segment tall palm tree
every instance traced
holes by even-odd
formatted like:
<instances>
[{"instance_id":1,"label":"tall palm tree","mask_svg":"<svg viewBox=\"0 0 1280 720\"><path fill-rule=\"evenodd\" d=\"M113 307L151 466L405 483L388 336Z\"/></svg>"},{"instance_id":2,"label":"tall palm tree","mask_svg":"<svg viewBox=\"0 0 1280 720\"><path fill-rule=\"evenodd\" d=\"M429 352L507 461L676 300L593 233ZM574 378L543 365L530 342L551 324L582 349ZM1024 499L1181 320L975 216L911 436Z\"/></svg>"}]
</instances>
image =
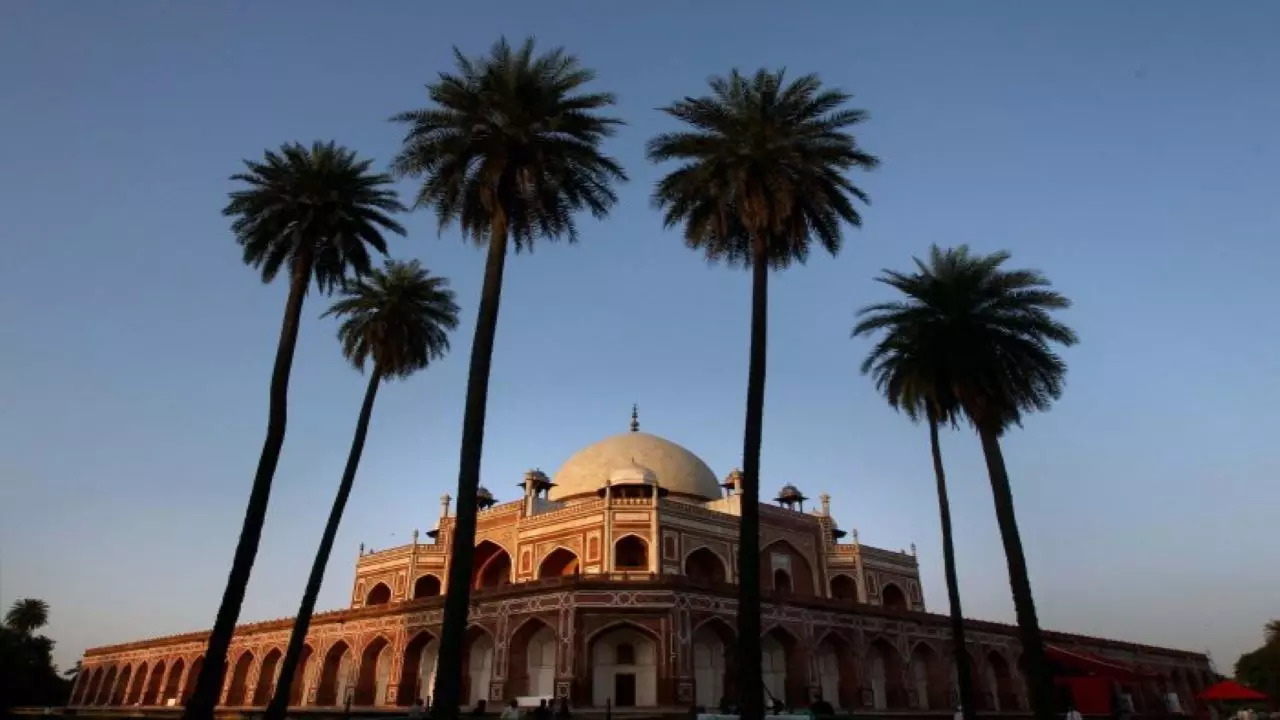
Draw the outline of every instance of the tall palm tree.
<instances>
[{"instance_id":1,"label":"tall palm tree","mask_svg":"<svg viewBox=\"0 0 1280 720\"><path fill-rule=\"evenodd\" d=\"M955 559L950 507L939 438L939 424L956 425L960 409L952 390L947 351L929 332L929 327L910 322L912 318L884 312L884 305L874 305L859 312L863 319L854 328L853 335L858 336L884 332L884 337L875 345L861 365L861 373L872 375L877 388L885 397L891 407L906 414L912 422L925 421L928 427L940 514L945 576L947 585L954 657L960 703L965 720L976 718L971 657L968 653Z\"/></svg>"},{"instance_id":2,"label":"tall palm tree","mask_svg":"<svg viewBox=\"0 0 1280 720\"><path fill-rule=\"evenodd\" d=\"M358 159L354 152L335 144L316 142L310 148L294 143L284 145L277 151L267 150L262 161L245 161L246 170L231 177L245 186L232 192L223 214L233 218L232 228L246 264L258 270L263 282L272 282L283 268L288 273L289 288L270 385L267 430L226 587L204 655L203 665L183 716L189 720L210 720L220 694L228 649L257 552L272 482L286 431L288 385L304 299L311 282L326 295L350 273L359 276L371 271L370 249L386 254L385 231L403 235L405 230L391 215L404 210L391 187L391 176L369 171L371 161Z\"/></svg>"},{"instance_id":3,"label":"tall palm tree","mask_svg":"<svg viewBox=\"0 0 1280 720\"><path fill-rule=\"evenodd\" d=\"M502 38L482 59L468 59L455 48L456 69L427 88L432 107L402 113L392 119L410 126L394 167L400 175L424 179L415 206L435 208L441 229L457 223L465 238L488 248L469 369L459 464L458 497L434 698L439 717L456 717L460 700L462 643L468 611L488 383L508 244L518 250L532 249L535 239L577 241L575 214L584 209L601 219L617 200L612 185L627 179L620 165L599 148L622 122L599 113L616 102L613 94L582 90L596 75L560 48L537 55L531 38L515 49Z\"/></svg>"},{"instance_id":4,"label":"tall palm tree","mask_svg":"<svg viewBox=\"0 0 1280 720\"><path fill-rule=\"evenodd\" d=\"M1079 340L1072 329L1052 317L1051 312L1068 308L1071 301L1053 290L1049 281L1038 271L1002 269L1010 255L1005 250L987 255L971 254L967 246L943 250L933 246L927 262L917 259L915 273L885 271L878 280L901 292L903 300L870 306L863 311L867 330L914 327L912 342L924 343L939 375L946 378L955 404L978 432L985 458L1005 552L1034 716L1041 720L1054 718L1053 689L1016 518L1008 475L999 440L1008 429L1021 423L1023 413L1047 410L1063 391L1066 367L1052 345L1071 346Z\"/></svg>"},{"instance_id":5,"label":"tall palm tree","mask_svg":"<svg viewBox=\"0 0 1280 720\"><path fill-rule=\"evenodd\" d=\"M664 226L682 225L687 246L704 252L707 260L743 265L752 269L751 338L744 441L739 562L739 694L744 719L756 720L763 715L763 684L760 672L759 469L766 367L767 295L768 270L785 268L795 261L804 262L814 241L835 255L842 243L841 222L859 227L861 219L853 201L868 198L843 175L849 170L875 168L879 160L859 148L849 129L867 118L865 111L845 107L851 95L823 87L816 75L804 75L787 84L783 73L760 70L749 78L734 70L728 76L711 78L709 96L683 98L662 110L688 126L680 131L661 134L648 142L647 153L652 162L676 161L681 165L658 182L653 194L653 204L664 211Z\"/></svg>"},{"instance_id":6,"label":"tall palm tree","mask_svg":"<svg viewBox=\"0 0 1280 720\"><path fill-rule=\"evenodd\" d=\"M324 315L343 318L338 333L345 357L361 372L372 357L372 366L348 458L310 574L271 699L265 714L266 720L282 720L286 715L291 688L338 528L356 476L378 388L382 380L407 377L445 355L449 348L448 333L457 326L458 307L446 278L432 276L417 262L388 261L384 270L374 270L369 278L356 280L345 288L342 296Z\"/></svg>"},{"instance_id":7,"label":"tall palm tree","mask_svg":"<svg viewBox=\"0 0 1280 720\"><path fill-rule=\"evenodd\" d=\"M14 631L26 635L30 634L47 624L49 608L48 603L42 599L30 598L22 598L14 601L5 615L5 624Z\"/></svg>"}]
</instances>

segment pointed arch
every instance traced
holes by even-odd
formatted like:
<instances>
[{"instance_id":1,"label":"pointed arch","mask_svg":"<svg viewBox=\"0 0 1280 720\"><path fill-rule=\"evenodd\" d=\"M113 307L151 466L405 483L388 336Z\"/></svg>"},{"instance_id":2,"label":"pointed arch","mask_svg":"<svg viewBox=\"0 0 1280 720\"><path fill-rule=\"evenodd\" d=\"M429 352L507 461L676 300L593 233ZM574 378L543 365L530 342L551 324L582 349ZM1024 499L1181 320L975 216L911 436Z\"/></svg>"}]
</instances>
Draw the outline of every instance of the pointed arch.
<instances>
[{"instance_id":1,"label":"pointed arch","mask_svg":"<svg viewBox=\"0 0 1280 720\"><path fill-rule=\"evenodd\" d=\"M908 705L906 694L903 684L903 661L896 647L883 636L877 636L867 647L864 665L872 691L873 707L878 710L891 709L906 709Z\"/></svg>"},{"instance_id":2,"label":"pointed arch","mask_svg":"<svg viewBox=\"0 0 1280 720\"><path fill-rule=\"evenodd\" d=\"M760 550L760 567L761 577L774 579L776 591L793 593L799 596L810 597L815 595L815 589L820 587L813 562L809 557L786 539L780 538L770 542ZM780 579L777 573L781 569L785 574L790 587L785 589L779 585Z\"/></svg>"},{"instance_id":3,"label":"pointed arch","mask_svg":"<svg viewBox=\"0 0 1280 720\"><path fill-rule=\"evenodd\" d=\"M635 533L628 533L616 539L613 545L615 569L623 571L637 571L648 570L650 566L650 550L648 540Z\"/></svg>"},{"instance_id":4,"label":"pointed arch","mask_svg":"<svg viewBox=\"0 0 1280 720\"><path fill-rule=\"evenodd\" d=\"M736 630L722 618L713 616L703 620L695 625L691 637L695 699L695 705L711 708L719 706L723 697L736 697L737 649Z\"/></svg>"},{"instance_id":5,"label":"pointed arch","mask_svg":"<svg viewBox=\"0 0 1280 720\"><path fill-rule=\"evenodd\" d=\"M468 627L463 639L462 663L463 667L463 696L468 704L473 706L481 699L488 701L491 681L493 677L493 667L496 645L493 635L484 626L473 623Z\"/></svg>"},{"instance_id":6,"label":"pointed arch","mask_svg":"<svg viewBox=\"0 0 1280 720\"><path fill-rule=\"evenodd\" d=\"M101 667L94 667L88 675L88 685L82 690L81 695L77 704L89 706L94 704L101 685L103 671Z\"/></svg>"},{"instance_id":7,"label":"pointed arch","mask_svg":"<svg viewBox=\"0 0 1280 720\"><path fill-rule=\"evenodd\" d=\"M476 589L495 587L510 584L511 580L512 566L511 555L505 548L491 540L485 539L476 545L473 562L472 586Z\"/></svg>"},{"instance_id":8,"label":"pointed arch","mask_svg":"<svg viewBox=\"0 0 1280 720\"><path fill-rule=\"evenodd\" d=\"M819 685L819 695L837 709L852 709L860 706L860 681L854 643L842 633L834 629L830 629L819 637L818 641L815 645Z\"/></svg>"},{"instance_id":9,"label":"pointed arch","mask_svg":"<svg viewBox=\"0 0 1280 720\"><path fill-rule=\"evenodd\" d=\"M239 656L234 664L229 688L226 698L226 707L238 707L247 705L252 699L246 695L249 689L249 680L248 675L254 659L254 653L246 648Z\"/></svg>"},{"instance_id":10,"label":"pointed arch","mask_svg":"<svg viewBox=\"0 0 1280 720\"><path fill-rule=\"evenodd\" d=\"M801 652L798 637L785 627L775 624L764 631L761 636L762 670L766 693L765 701L770 703L774 699L782 700L790 707L798 707L808 703L808 672L807 661Z\"/></svg>"},{"instance_id":11,"label":"pointed arch","mask_svg":"<svg viewBox=\"0 0 1280 720\"><path fill-rule=\"evenodd\" d=\"M204 655L202 654L197 656L186 673L183 681L180 700L180 704L185 704L190 698L194 691L197 679L202 670L204 659Z\"/></svg>"},{"instance_id":12,"label":"pointed arch","mask_svg":"<svg viewBox=\"0 0 1280 720\"><path fill-rule=\"evenodd\" d=\"M173 662L168 672L162 692L157 704L164 705L171 699L175 700L176 705L180 699L180 695L186 664L183 658L177 657Z\"/></svg>"},{"instance_id":13,"label":"pointed arch","mask_svg":"<svg viewBox=\"0 0 1280 720\"><path fill-rule=\"evenodd\" d=\"M882 606L888 609L905 611L910 609L906 595L898 585L894 582L885 582L881 588L881 602Z\"/></svg>"},{"instance_id":14,"label":"pointed arch","mask_svg":"<svg viewBox=\"0 0 1280 720\"><path fill-rule=\"evenodd\" d=\"M949 673L945 670L941 654L930 644L922 640L916 642L911 651L910 658L910 675L909 682L914 692L916 709L924 710L945 710L951 706Z\"/></svg>"},{"instance_id":15,"label":"pointed arch","mask_svg":"<svg viewBox=\"0 0 1280 720\"><path fill-rule=\"evenodd\" d=\"M152 666L151 670L146 682L143 687L143 692L139 702L144 706L153 706L159 704L157 700L160 694L166 668L166 663L162 660L157 660Z\"/></svg>"},{"instance_id":16,"label":"pointed arch","mask_svg":"<svg viewBox=\"0 0 1280 720\"><path fill-rule=\"evenodd\" d=\"M412 598L416 599L439 596L441 593L442 584L439 577L431 573L420 575L414 582Z\"/></svg>"},{"instance_id":17,"label":"pointed arch","mask_svg":"<svg viewBox=\"0 0 1280 720\"><path fill-rule=\"evenodd\" d=\"M550 623L539 617L535 616L526 619L512 634L509 646L507 676L510 690L509 695L533 697L554 696L557 640L557 633Z\"/></svg>"},{"instance_id":18,"label":"pointed arch","mask_svg":"<svg viewBox=\"0 0 1280 720\"><path fill-rule=\"evenodd\" d=\"M415 699L428 699L434 692L433 685L438 648L437 636L425 629L421 629L416 632L405 646L402 657L397 704L404 706L411 705Z\"/></svg>"},{"instance_id":19,"label":"pointed arch","mask_svg":"<svg viewBox=\"0 0 1280 720\"><path fill-rule=\"evenodd\" d=\"M310 644L304 643L290 686L288 706L300 706L305 703L308 687L308 676L312 671L312 663L314 652Z\"/></svg>"},{"instance_id":20,"label":"pointed arch","mask_svg":"<svg viewBox=\"0 0 1280 720\"><path fill-rule=\"evenodd\" d=\"M832 576L830 582L830 598L843 601L849 604L853 604L858 602L858 593L857 582L851 575L844 573L839 573Z\"/></svg>"},{"instance_id":21,"label":"pointed arch","mask_svg":"<svg viewBox=\"0 0 1280 720\"><path fill-rule=\"evenodd\" d=\"M387 584L382 582L377 582L366 594L364 606L375 606L388 604L391 600L392 594L391 588Z\"/></svg>"},{"instance_id":22,"label":"pointed arch","mask_svg":"<svg viewBox=\"0 0 1280 720\"><path fill-rule=\"evenodd\" d=\"M576 575L580 573L580 563L577 554L565 547L558 546L544 556L538 567L537 578L541 579L555 577L560 577Z\"/></svg>"},{"instance_id":23,"label":"pointed arch","mask_svg":"<svg viewBox=\"0 0 1280 720\"><path fill-rule=\"evenodd\" d=\"M283 654L279 647L270 649L264 657L260 667L256 684L252 695L252 699L247 703L256 706L265 706L270 700L276 684Z\"/></svg>"},{"instance_id":24,"label":"pointed arch","mask_svg":"<svg viewBox=\"0 0 1280 720\"><path fill-rule=\"evenodd\" d=\"M390 678L390 671L392 650L390 641L384 636L379 634L369 641L361 653L353 704L361 706L376 706L385 704Z\"/></svg>"},{"instance_id":25,"label":"pointed arch","mask_svg":"<svg viewBox=\"0 0 1280 720\"><path fill-rule=\"evenodd\" d=\"M1019 708L1019 701L1010 664L1003 654L999 650L991 649L985 655L986 683L994 704L994 710L998 712L1015 710Z\"/></svg>"},{"instance_id":26,"label":"pointed arch","mask_svg":"<svg viewBox=\"0 0 1280 720\"><path fill-rule=\"evenodd\" d=\"M117 667L113 664L106 670L103 682L97 694L96 698L95 705L108 705L112 704L112 695L114 691L118 673Z\"/></svg>"},{"instance_id":27,"label":"pointed arch","mask_svg":"<svg viewBox=\"0 0 1280 720\"><path fill-rule=\"evenodd\" d=\"M726 583L729 577L728 563L722 556L705 545L701 545L686 554L683 565L683 570L686 577L694 582L711 585Z\"/></svg>"},{"instance_id":28,"label":"pointed arch","mask_svg":"<svg viewBox=\"0 0 1280 720\"><path fill-rule=\"evenodd\" d=\"M587 637L588 679L593 705L602 706L610 702L616 707L649 707L657 705L657 675L660 662L659 658L660 638L650 629L630 621L620 620L601 627ZM632 683L627 686L619 685L619 677L632 678ZM623 687L630 688L629 696L622 694Z\"/></svg>"},{"instance_id":29,"label":"pointed arch","mask_svg":"<svg viewBox=\"0 0 1280 720\"><path fill-rule=\"evenodd\" d=\"M124 706L132 675L132 665L126 664L121 670L115 684L115 686L112 692L109 704L115 706Z\"/></svg>"},{"instance_id":30,"label":"pointed arch","mask_svg":"<svg viewBox=\"0 0 1280 720\"><path fill-rule=\"evenodd\" d=\"M344 703L350 679L350 671L354 663L354 658L350 647L345 640L338 640L325 653L317 687L316 706L336 706Z\"/></svg>"},{"instance_id":31,"label":"pointed arch","mask_svg":"<svg viewBox=\"0 0 1280 720\"><path fill-rule=\"evenodd\" d=\"M133 673L133 677L125 695L124 704L128 706L132 706L139 703L142 695L147 677L148 663L144 660Z\"/></svg>"}]
</instances>

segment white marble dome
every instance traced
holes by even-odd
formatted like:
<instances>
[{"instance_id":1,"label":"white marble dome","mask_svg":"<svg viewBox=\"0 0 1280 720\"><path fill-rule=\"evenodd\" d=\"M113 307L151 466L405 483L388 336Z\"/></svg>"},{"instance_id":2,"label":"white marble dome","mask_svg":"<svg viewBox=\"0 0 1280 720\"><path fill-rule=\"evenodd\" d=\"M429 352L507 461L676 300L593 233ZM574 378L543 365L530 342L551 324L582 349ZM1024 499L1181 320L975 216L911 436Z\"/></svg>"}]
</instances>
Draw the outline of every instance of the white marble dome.
<instances>
[{"instance_id":1,"label":"white marble dome","mask_svg":"<svg viewBox=\"0 0 1280 720\"><path fill-rule=\"evenodd\" d=\"M570 457L553 476L554 485L549 494L552 501L597 494L617 471L638 467L651 473L661 487L669 493L705 500L714 500L722 496L718 479L705 462L684 447L658 436L643 432L633 431L609 437L587 447Z\"/></svg>"}]
</instances>

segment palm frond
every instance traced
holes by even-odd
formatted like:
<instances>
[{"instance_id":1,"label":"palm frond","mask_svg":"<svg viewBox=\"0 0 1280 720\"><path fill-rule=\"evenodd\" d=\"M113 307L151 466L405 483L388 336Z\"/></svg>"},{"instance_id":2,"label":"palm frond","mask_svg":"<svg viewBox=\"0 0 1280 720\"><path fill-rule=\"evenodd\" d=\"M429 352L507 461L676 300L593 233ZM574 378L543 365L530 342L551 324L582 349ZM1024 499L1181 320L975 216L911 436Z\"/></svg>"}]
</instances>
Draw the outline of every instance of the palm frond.
<instances>
[{"instance_id":1,"label":"palm frond","mask_svg":"<svg viewBox=\"0 0 1280 720\"><path fill-rule=\"evenodd\" d=\"M232 218L232 230L243 250L243 262L258 269L264 282L272 282L283 266L302 263L321 292L329 292L350 273L360 276L371 271L370 248L385 256L387 249L384 233L406 234L403 227L391 216L405 209L390 186L393 180L389 175L369 172L371 161L358 159L355 153L332 142L316 142L308 148L295 142L264 153L262 161L245 160L245 171L232 176L232 180L247 186L232 192L223 214Z\"/></svg>"},{"instance_id":2,"label":"palm frond","mask_svg":"<svg viewBox=\"0 0 1280 720\"><path fill-rule=\"evenodd\" d=\"M403 378L444 356L450 348L448 334L457 327L459 309L447 278L433 276L416 261L403 262L391 260L383 267L345 285L342 296L323 314L341 319L338 331L344 354L355 368L362 370L370 358L385 378Z\"/></svg>"},{"instance_id":3,"label":"palm frond","mask_svg":"<svg viewBox=\"0 0 1280 720\"><path fill-rule=\"evenodd\" d=\"M961 413L975 425L988 425L1000 432L1020 422L1024 413L1045 410L1064 392L1066 365L1053 346L1071 346L1079 341L1073 330L1051 316L1052 312L1070 307L1069 299L1050 289L1050 282L1038 271L1002 269L1010 253L972 254L966 245L944 250L933 245L926 260L915 259L916 273L885 270L876 280L897 290L904 299L865 306L859 311L854 336L881 335L861 366L862 372L874 376L878 388L892 406L917 419L931 407L952 424Z\"/></svg>"},{"instance_id":4,"label":"palm frond","mask_svg":"<svg viewBox=\"0 0 1280 720\"><path fill-rule=\"evenodd\" d=\"M602 218L618 200L612 186L627 179L619 163L599 150L604 140L613 135L621 120L597 112L616 104L613 94L583 90L595 74L559 47L539 55L531 38L515 48L503 38L484 57L470 60L455 48L455 68L427 88L432 107L400 113L391 120L408 126L402 148L391 165L398 176L423 179L414 206L434 208L441 231L457 223L465 237L480 245L487 242L498 218L518 250L531 249L535 238L578 240L575 214L583 210Z\"/></svg>"}]
</instances>

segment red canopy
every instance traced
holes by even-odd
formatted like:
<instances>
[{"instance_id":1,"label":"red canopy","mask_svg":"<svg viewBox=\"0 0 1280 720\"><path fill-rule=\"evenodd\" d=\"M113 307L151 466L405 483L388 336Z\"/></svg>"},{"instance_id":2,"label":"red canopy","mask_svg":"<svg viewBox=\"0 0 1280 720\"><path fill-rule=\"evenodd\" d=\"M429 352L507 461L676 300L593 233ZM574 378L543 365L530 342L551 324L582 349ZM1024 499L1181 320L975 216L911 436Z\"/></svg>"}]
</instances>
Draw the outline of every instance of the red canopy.
<instances>
[{"instance_id":1,"label":"red canopy","mask_svg":"<svg viewBox=\"0 0 1280 720\"><path fill-rule=\"evenodd\" d=\"M1133 682L1156 677L1153 673L1144 672L1112 660L1099 657L1077 650L1069 650L1065 648L1047 644L1045 648L1046 656L1080 672L1122 682Z\"/></svg>"},{"instance_id":2,"label":"red canopy","mask_svg":"<svg viewBox=\"0 0 1280 720\"><path fill-rule=\"evenodd\" d=\"M1268 699L1265 694L1243 685L1233 680L1227 679L1208 688L1199 695L1199 699L1207 701L1260 701Z\"/></svg>"}]
</instances>

